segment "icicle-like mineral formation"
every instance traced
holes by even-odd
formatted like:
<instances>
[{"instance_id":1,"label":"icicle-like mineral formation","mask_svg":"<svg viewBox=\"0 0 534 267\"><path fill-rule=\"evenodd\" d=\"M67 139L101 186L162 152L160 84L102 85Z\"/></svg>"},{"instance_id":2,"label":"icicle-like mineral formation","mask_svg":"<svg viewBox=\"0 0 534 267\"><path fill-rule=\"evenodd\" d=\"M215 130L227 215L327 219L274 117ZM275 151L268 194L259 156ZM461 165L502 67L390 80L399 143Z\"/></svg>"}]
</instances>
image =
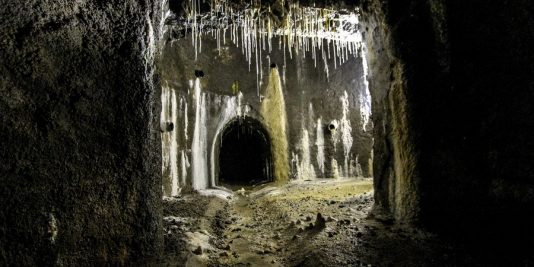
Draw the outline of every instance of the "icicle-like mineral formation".
<instances>
[{"instance_id":1,"label":"icicle-like mineral formation","mask_svg":"<svg viewBox=\"0 0 534 267\"><path fill-rule=\"evenodd\" d=\"M317 156L317 161L320 173L321 173L322 177L324 177L324 166L325 162L324 147L324 132L322 122L322 118L318 118L316 128L317 126L316 132L316 136Z\"/></svg>"},{"instance_id":2,"label":"icicle-like mineral formation","mask_svg":"<svg viewBox=\"0 0 534 267\"><path fill-rule=\"evenodd\" d=\"M314 168L311 162L310 147L309 137L307 129L302 129L302 135L300 147L301 147L302 160L297 166L298 179L301 180L316 179L316 174Z\"/></svg>"},{"instance_id":3,"label":"icicle-like mineral formation","mask_svg":"<svg viewBox=\"0 0 534 267\"><path fill-rule=\"evenodd\" d=\"M192 187L196 190L206 189L208 186L207 159L206 160L207 153L207 149L206 145L207 141L206 128L206 95L201 92L200 79L197 78L194 84L196 109L195 114L195 123L192 144L191 151L192 149Z\"/></svg>"},{"instance_id":4,"label":"icicle-like mineral formation","mask_svg":"<svg viewBox=\"0 0 534 267\"><path fill-rule=\"evenodd\" d=\"M365 52L365 46L362 46L361 53L363 73L361 78L363 83L363 88L361 88L360 93L359 101L361 118L363 130L366 131L369 123L372 111L371 102L371 98L369 89L368 74L368 66L366 57Z\"/></svg>"},{"instance_id":5,"label":"icicle-like mineral formation","mask_svg":"<svg viewBox=\"0 0 534 267\"><path fill-rule=\"evenodd\" d=\"M188 135L188 106L187 101L184 101L184 111L183 115L184 125L184 137L187 145Z\"/></svg>"},{"instance_id":6,"label":"icicle-like mineral formation","mask_svg":"<svg viewBox=\"0 0 534 267\"><path fill-rule=\"evenodd\" d=\"M339 169L338 165L337 160L336 161L333 157L331 160L331 164L332 176L334 178L339 178Z\"/></svg>"},{"instance_id":7,"label":"icicle-like mineral formation","mask_svg":"<svg viewBox=\"0 0 534 267\"><path fill-rule=\"evenodd\" d=\"M325 70L328 76L328 60L333 61L335 67L342 64L352 56L357 57L362 47L362 35L359 29L359 10L346 10L338 11L330 9L300 6L298 3L290 4L283 22L277 25L273 19L275 17L270 11L260 8L258 2L251 2L248 8L241 10L234 10L227 0L213 0L210 4L211 11L202 13L200 0L188 0L185 17L180 18L180 22L176 26L191 32L191 39L195 54L195 60L202 49L202 36L208 34L215 38L219 50L221 46L220 43L226 43L226 33L230 35L230 39L236 46L240 47L249 64L249 71L253 63L257 78L257 85L258 95L263 75L262 60L262 51L272 52L272 39L278 37L280 41L279 45L284 51L284 60L286 48L291 59L293 56L293 52L305 55L310 52L316 66L317 57L324 62Z\"/></svg>"},{"instance_id":8,"label":"icicle-like mineral formation","mask_svg":"<svg viewBox=\"0 0 534 267\"><path fill-rule=\"evenodd\" d=\"M344 175L349 176L348 168L350 152L352 147L353 141L352 134L351 136L352 131L349 115L349 99L346 90L341 98L342 108L342 117L340 121L340 130L343 147L344 155Z\"/></svg>"},{"instance_id":9,"label":"icicle-like mineral formation","mask_svg":"<svg viewBox=\"0 0 534 267\"><path fill-rule=\"evenodd\" d=\"M300 165L299 164L299 160L298 153L292 152L291 155L291 170L292 174L296 176L296 179L299 179L299 174L298 170Z\"/></svg>"},{"instance_id":10,"label":"icicle-like mineral formation","mask_svg":"<svg viewBox=\"0 0 534 267\"><path fill-rule=\"evenodd\" d=\"M261 105L261 113L265 121L266 127L271 137L271 143L274 162L274 173L275 181L286 181L289 177L289 169L288 146L286 132L287 118L286 113L285 102L280 79L279 73L277 68L271 68L268 84L265 93L265 98Z\"/></svg>"},{"instance_id":11,"label":"icicle-like mineral formation","mask_svg":"<svg viewBox=\"0 0 534 267\"><path fill-rule=\"evenodd\" d=\"M314 112L312 103L310 101L308 108L308 128L306 128L310 130L310 135L312 135L312 132L315 128L315 114Z\"/></svg>"},{"instance_id":12,"label":"icicle-like mineral formation","mask_svg":"<svg viewBox=\"0 0 534 267\"><path fill-rule=\"evenodd\" d=\"M160 119L160 123L163 131L161 135L162 141L162 171L163 175L167 175L170 181L170 191L165 196L175 196L179 195L179 188L180 186L178 178L178 167L177 163L178 157L178 147L177 132L174 128L177 124L177 116L178 110L176 94L174 90L165 86L162 89L161 101L162 99L162 109Z\"/></svg>"},{"instance_id":13,"label":"icicle-like mineral formation","mask_svg":"<svg viewBox=\"0 0 534 267\"><path fill-rule=\"evenodd\" d=\"M337 128L335 128L330 130L331 139L333 146L335 152L337 152L337 145L339 142L339 129ZM336 126L334 127L338 127L338 121L336 120L334 120L329 124L334 125Z\"/></svg>"},{"instance_id":14,"label":"icicle-like mineral formation","mask_svg":"<svg viewBox=\"0 0 534 267\"><path fill-rule=\"evenodd\" d=\"M163 131L167 126L167 120L169 120L170 115L170 91L168 87L162 87L161 99L162 103L162 108L160 118L160 126L162 129L161 140L162 138L162 172L164 179L168 172L170 163L170 150L171 136L169 132ZM164 191L165 196L170 195L165 193L165 184L163 185Z\"/></svg>"},{"instance_id":15,"label":"icicle-like mineral formation","mask_svg":"<svg viewBox=\"0 0 534 267\"><path fill-rule=\"evenodd\" d=\"M185 186L187 177L187 170L190 166L189 160L185 150L182 150L181 153L181 172L182 170L181 177L181 184Z\"/></svg>"}]
</instances>

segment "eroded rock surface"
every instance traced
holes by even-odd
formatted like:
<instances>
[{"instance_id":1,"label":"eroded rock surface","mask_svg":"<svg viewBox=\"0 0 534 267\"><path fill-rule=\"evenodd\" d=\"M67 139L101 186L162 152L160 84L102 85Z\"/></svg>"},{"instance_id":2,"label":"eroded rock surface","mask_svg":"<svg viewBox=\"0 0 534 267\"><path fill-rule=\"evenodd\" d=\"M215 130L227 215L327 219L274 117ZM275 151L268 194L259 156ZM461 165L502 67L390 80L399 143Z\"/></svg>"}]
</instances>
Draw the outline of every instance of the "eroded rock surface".
<instances>
[{"instance_id":1,"label":"eroded rock surface","mask_svg":"<svg viewBox=\"0 0 534 267\"><path fill-rule=\"evenodd\" d=\"M3 1L0 10L0 52L0 186L0 265L71 265L108 263L123 264L148 255L156 254L161 243L160 174L161 167L159 134L155 117L159 112L156 79L153 74L154 43L159 33L160 4L155 1Z\"/></svg>"}]
</instances>

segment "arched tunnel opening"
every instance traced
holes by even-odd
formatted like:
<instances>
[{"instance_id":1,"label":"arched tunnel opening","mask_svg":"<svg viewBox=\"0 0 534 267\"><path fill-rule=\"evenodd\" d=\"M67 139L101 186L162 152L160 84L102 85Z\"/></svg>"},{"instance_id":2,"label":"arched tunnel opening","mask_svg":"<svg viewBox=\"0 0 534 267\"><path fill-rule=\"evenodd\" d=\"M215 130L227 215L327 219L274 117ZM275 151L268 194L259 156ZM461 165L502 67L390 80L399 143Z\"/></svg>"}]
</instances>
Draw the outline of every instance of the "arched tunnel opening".
<instances>
[{"instance_id":1,"label":"arched tunnel opening","mask_svg":"<svg viewBox=\"0 0 534 267\"><path fill-rule=\"evenodd\" d=\"M231 185L257 185L273 181L273 165L270 141L269 136L267 132L260 122L249 117L240 117L229 122L224 129L221 135L221 140L219 158L219 183Z\"/></svg>"}]
</instances>

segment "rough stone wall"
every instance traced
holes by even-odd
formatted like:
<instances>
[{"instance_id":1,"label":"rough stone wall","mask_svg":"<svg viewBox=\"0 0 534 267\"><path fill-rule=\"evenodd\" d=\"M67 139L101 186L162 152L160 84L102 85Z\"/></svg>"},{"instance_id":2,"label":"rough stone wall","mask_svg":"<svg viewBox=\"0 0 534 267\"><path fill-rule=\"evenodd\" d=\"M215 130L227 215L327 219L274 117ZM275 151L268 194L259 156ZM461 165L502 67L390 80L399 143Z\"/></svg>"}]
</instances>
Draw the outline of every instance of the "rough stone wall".
<instances>
[{"instance_id":1,"label":"rough stone wall","mask_svg":"<svg viewBox=\"0 0 534 267\"><path fill-rule=\"evenodd\" d=\"M417 220L421 225L469 243L474 250L480 251L491 264L526 264L522 260L529 255L528 248L532 247L533 240L520 236L532 236L532 220L525 218L534 210L534 170L531 163L534 158L531 133L534 128L533 111L534 87L534 55L531 48L534 44L533 19L534 3L530 1L501 2L489 4L484 1L441 1L397 0L384 2L385 24L390 33L394 56L400 64L393 61L393 69L400 65L408 118L410 123L406 129L415 134L411 144L416 166L419 204L410 208L420 210Z\"/></svg>"},{"instance_id":2,"label":"rough stone wall","mask_svg":"<svg viewBox=\"0 0 534 267\"><path fill-rule=\"evenodd\" d=\"M361 58L352 58L340 66L334 67L333 58L328 63L329 76L325 73L323 59L318 55L316 68L310 51L305 55L293 53L293 59L286 50L286 66L284 71L284 56L278 45L278 39L273 39L273 53L262 52L262 61L263 77L259 77L261 83L260 94L264 96L268 79L270 63L276 63L281 74L288 122L287 130L290 160L294 159L292 153L302 159L303 148L302 143L303 129L308 132L309 139L310 161L318 177L332 177L332 157L342 168L344 164L343 145L339 132L335 143L326 127L333 120L340 120L342 116L342 98L347 90L349 104L348 119L351 123L353 143L350 152L354 161L357 155L362 169L362 175L367 177L371 176L370 162L372 146L372 124L368 125L368 131L363 131L360 110L360 92L363 87ZM242 106L248 105L250 115L262 121L259 111L261 105L257 93L255 62L251 62L250 69L242 50L231 43L229 34L219 54L217 44L213 37L205 36L202 42L202 51L195 62L194 49L189 38L168 41L163 51L161 64L163 85L173 88L181 98L188 102L188 141L181 137L179 139L181 149L191 147L190 143L193 132L195 114L192 98L193 91L190 85L195 69L202 69L206 75L201 80L203 91L208 93L209 110L210 114L207 127L208 131L208 148L213 143L223 107L221 99L235 94L234 84L243 95ZM325 173L320 173L316 158L317 154L317 118L322 118L322 126L324 133ZM296 163L292 162L291 175L296 178ZM185 118L180 117L180 126Z\"/></svg>"},{"instance_id":3,"label":"rough stone wall","mask_svg":"<svg viewBox=\"0 0 534 267\"><path fill-rule=\"evenodd\" d=\"M417 152L413 142L415 136L412 123L411 107L407 101L406 94L406 84L404 74L404 66L396 55L392 41L390 27L387 23L382 4L371 1L366 1L361 5L362 11L362 29L367 50L369 69L369 85L373 103L373 122L375 126L373 132L374 143L373 152L374 156L373 169L375 196L375 215L395 218L397 222L412 223L417 221L419 214L419 182Z\"/></svg>"},{"instance_id":4,"label":"rough stone wall","mask_svg":"<svg viewBox=\"0 0 534 267\"><path fill-rule=\"evenodd\" d=\"M157 117L159 113L159 95L154 92L153 62L154 52L152 44L157 40L161 4L154 1L3 1L0 10L0 52L0 176L0 265L31 266L64 265L123 264L150 255L156 254L162 239L160 231L161 167L159 130Z\"/></svg>"}]
</instances>

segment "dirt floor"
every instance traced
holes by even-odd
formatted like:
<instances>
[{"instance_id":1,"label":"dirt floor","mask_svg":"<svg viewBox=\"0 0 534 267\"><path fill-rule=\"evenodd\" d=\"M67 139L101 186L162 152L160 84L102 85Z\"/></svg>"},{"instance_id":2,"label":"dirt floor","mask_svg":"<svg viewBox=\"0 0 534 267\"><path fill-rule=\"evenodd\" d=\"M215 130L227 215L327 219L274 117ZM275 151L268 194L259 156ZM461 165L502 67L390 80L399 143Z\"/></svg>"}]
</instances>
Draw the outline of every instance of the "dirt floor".
<instances>
[{"instance_id":1,"label":"dirt floor","mask_svg":"<svg viewBox=\"0 0 534 267\"><path fill-rule=\"evenodd\" d=\"M475 265L466 256L437 240L433 235L417 230L393 224L392 220L377 217L370 213L373 205L372 179L321 179L299 183L295 182L277 188L267 185L257 188L240 189L230 193L220 190L210 190L164 201L165 259L161 265L172 266L416 266Z\"/></svg>"}]
</instances>

